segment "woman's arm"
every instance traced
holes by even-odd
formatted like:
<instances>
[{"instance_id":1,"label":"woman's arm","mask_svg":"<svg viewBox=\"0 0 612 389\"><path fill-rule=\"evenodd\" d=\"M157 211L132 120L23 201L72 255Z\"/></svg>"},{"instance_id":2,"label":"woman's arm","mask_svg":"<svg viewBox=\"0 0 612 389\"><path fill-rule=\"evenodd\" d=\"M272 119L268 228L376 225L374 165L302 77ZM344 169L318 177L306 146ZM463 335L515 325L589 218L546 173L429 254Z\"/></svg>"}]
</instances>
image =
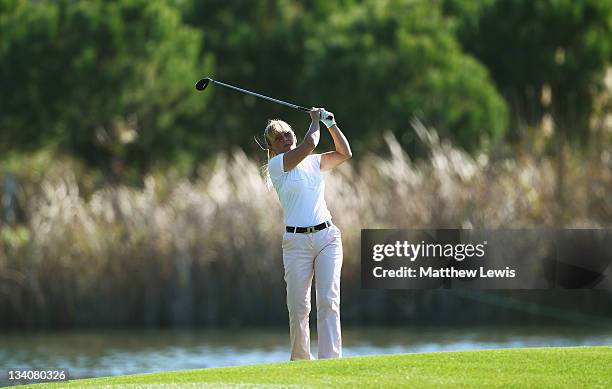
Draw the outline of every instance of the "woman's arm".
<instances>
[{"instance_id":1,"label":"woman's arm","mask_svg":"<svg viewBox=\"0 0 612 389\"><path fill-rule=\"evenodd\" d=\"M321 163L320 168L323 172L329 170L337 166L352 157L352 152L348 140L336 124L335 119L328 124L332 124L328 128L334 142L335 147L335 151L326 152L321 155Z\"/></svg>"},{"instance_id":2,"label":"woman's arm","mask_svg":"<svg viewBox=\"0 0 612 389\"><path fill-rule=\"evenodd\" d=\"M319 125L320 117L320 113L321 109L313 107L309 113L311 117L311 123L309 129L301 143L294 149L287 152L283 155L283 163L284 171L287 172L297 166L300 162L314 151L319 142L320 136L320 123Z\"/></svg>"}]
</instances>

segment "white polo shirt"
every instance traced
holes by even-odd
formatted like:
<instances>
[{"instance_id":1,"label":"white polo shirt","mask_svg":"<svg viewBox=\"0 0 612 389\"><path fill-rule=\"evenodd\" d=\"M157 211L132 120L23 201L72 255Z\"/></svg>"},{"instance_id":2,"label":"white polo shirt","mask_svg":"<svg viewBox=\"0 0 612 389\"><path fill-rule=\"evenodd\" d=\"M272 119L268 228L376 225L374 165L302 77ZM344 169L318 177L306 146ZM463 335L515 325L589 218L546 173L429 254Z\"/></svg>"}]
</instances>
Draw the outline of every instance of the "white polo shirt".
<instances>
[{"instance_id":1,"label":"white polo shirt","mask_svg":"<svg viewBox=\"0 0 612 389\"><path fill-rule=\"evenodd\" d=\"M273 185L276 190L284 212L284 221L287 226L300 227L315 226L331 219L331 215L327 207L324 197L325 185L320 168L321 154L313 154L306 157L294 168L288 172L284 172L283 161L283 153L271 158L268 164L268 169Z\"/></svg>"}]
</instances>

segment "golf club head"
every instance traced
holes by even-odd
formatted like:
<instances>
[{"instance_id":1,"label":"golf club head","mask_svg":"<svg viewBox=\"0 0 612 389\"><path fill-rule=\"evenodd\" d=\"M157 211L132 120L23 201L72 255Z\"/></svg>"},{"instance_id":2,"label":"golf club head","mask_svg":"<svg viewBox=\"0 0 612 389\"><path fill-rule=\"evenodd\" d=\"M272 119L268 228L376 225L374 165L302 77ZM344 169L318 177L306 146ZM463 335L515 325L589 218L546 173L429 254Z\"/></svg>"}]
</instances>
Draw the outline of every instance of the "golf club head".
<instances>
[{"instance_id":1,"label":"golf club head","mask_svg":"<svg viewBox=\"0 0 612 389\"><path fill-rule=\"evenodd\" d=\"M196 83L195 88L200 91L205 90L208 85L211 80L211 79L207 77L200 80Z\"/></svg>"}]
</instances>

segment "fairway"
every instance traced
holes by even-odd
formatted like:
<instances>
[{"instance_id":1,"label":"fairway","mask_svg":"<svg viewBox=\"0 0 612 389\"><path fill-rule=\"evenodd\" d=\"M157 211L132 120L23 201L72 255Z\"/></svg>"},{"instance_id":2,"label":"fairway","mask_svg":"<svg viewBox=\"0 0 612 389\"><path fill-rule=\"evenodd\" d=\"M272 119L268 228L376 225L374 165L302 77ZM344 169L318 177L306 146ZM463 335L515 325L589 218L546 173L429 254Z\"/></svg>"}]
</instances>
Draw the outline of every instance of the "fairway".
<instances>
[{"instance_id":1,"label":"fairway","mask_svg":"<svg viewBox=\"0 0 612 389\"><path fill-rule=\"evenodd\" d=\"M158 387L185 388L208 387L263 387L315 387L403 387L510 388L574 388L578 387L599 388L609 388L612 381L612 347L596 347L504 349L458 352L446 352L359 357L330 360L290 362L221 368L216 368L80 380L55 384L33 385L28 387L43 388L71 387L78 388L141 388Z\"/></svg>"}]
</instances>

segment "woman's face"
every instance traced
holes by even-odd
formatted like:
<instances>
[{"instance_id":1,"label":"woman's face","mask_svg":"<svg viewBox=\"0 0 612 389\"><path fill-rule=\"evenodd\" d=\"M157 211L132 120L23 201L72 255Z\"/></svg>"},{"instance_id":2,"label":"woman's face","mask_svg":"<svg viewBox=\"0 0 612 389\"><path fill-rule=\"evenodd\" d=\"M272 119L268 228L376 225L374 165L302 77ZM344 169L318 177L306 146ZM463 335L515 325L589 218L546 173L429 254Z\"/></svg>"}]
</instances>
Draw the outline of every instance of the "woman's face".
<instances>
[{"instance_id":1,"label":"woman's face","mask_svg":"<svg viewBox=\"0 0 612 389\"><path fill-rule=\"evenodd\" d=\"M296 140L293 132L289 131L282 131L284 132L277 133L272 143L271 147L273 151L277 154L284 153L295 148L296 146Z\"/></svg>"}]
</instances>

